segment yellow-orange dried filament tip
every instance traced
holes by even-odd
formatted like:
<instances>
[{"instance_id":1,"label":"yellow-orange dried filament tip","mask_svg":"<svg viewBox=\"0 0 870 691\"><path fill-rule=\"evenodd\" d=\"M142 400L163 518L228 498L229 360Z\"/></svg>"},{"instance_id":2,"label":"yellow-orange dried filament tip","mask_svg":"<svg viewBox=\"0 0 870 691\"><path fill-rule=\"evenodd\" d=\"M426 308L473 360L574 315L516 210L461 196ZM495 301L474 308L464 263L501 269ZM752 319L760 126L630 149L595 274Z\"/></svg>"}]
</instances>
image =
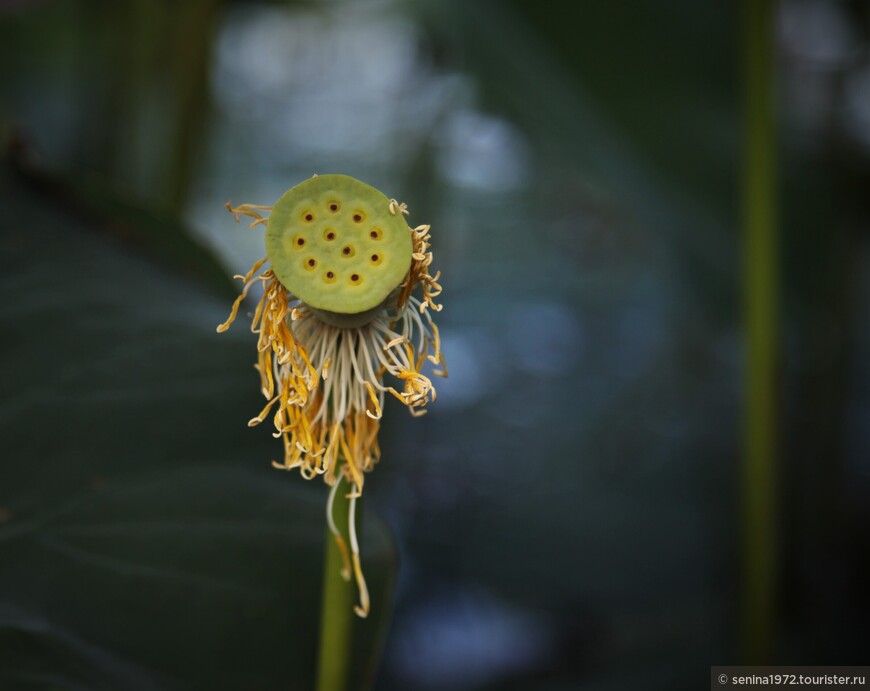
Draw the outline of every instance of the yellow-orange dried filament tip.
<instances>
[{"instance_id":1,"label":"yellow-orange dried filament tip","mask_svg":"<svg viewBox=\"0 0 870 691\"><path fill-rule=\"evenodd\" d=\"M238 278L244 284L227 320L216 329L222 333L232 324L245 297L258 283L263 292L253 314L251 331L258 335L256 367L266 405L248 424L255 427L271 416L275 435L283 443L283 461L272 461L276 469L297 469L306 480L321 476L330 488L327 504L327 523L343 558L342 576L356 581L360 601L353 610L364 618L371 607L362 568L355 524L356 500L363 492L365 476L381 458L377 438L386 393L401 401L415 417L437 396L430 377L422 371L427 361L441 368L431 373L446 377L440 334L430 315L442 309L434 300L441 294L440 273L431 276L430 225L410 228L404 220L409 214L407 206L345 175L318 175L292 188L272 207L246 204L226 206L238 222L243 215L252 218L251 228L266 224L267 256ZM350 484L347 541L334 521L332 509L341 482Z\"/></svg>"}]
</instances>

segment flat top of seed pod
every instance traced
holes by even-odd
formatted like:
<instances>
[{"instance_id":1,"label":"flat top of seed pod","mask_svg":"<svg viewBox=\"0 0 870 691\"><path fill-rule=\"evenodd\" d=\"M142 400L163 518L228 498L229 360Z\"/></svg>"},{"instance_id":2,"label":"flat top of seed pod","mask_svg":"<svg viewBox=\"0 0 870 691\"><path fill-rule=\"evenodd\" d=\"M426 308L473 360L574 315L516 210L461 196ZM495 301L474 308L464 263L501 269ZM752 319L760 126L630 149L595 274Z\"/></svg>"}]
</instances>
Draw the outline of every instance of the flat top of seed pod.
<instances>
[{"instance_id":1,"label":"flat top of seed pod","mask_svg":"<svg viewBox=\"0 0 870 691\"><path fill-rule=\"evenodd\" d=\"M288 290L305 303L317 309L344 314L354 314L378 307L403 280L410 266L413 248L410 230L401 213L392 214L389 209L390 200L376 189L346 175L329 174L312 177L287 191L272 208L265 235L266 253L277 278Z\"/></svg>"}]
</instances>

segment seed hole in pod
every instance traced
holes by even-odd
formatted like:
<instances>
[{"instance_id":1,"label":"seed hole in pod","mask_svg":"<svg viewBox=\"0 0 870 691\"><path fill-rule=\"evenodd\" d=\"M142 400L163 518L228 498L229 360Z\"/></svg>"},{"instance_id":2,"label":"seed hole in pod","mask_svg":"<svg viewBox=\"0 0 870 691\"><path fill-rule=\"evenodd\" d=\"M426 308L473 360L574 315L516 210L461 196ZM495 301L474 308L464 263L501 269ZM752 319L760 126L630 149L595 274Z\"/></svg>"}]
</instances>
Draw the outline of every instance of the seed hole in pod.
<instances>
[{"instance_id":1,"label":"seed hole in pod","mask_svg":"<svg viewBox=\"0 0 870 691\"><path fill-rule=\"evenodd\" d=\"M369 234L370 238L374 240L380 240L383 236L383 232L378 228L372 228Z\"/></svg>"},{"instance_id":2,"label":"seed hole in pod","mask_svg":"<svg viewBox=\"0 0 870 691\"><path fill-rule=\"evenodd\" d=\"M327 241L331 241L335 240L337 236L335 231L332 229L327 229L324 233L324 237Z\"/></svg>"},{"instance_id":3,"label":"seed hole in pod","mask_svg":"<svg viewBox=\"0 0 870 691\"><path fill-rule=\"evenodd\" d=\"M312 270L316 267L317 263L317 261L313 258L308 258L305 262L304 266L305 266L306 270Z\"/></svg>"},{"instance_id":4,"label":"seed hole in pod","mask_svg":"<svg viewBox=\"0 0 870 691\"><path fill-rule=\"evenodd\" d=\"M359 284L361 281L361 276L355 273L350 276L350 282L353 284Z\"/></svg>"},{"instance_id":5,"label":"seed hole in pod","mask_svg":"<svg viewBox=\"0 0 870 691\"><path fill-rule=\"evenodd\" d=\"M328 205L328 207L329 211L334 213L338 211L340 208L340 203L336 201L330 201Z\"/></svg>"},{"instance_id":6,"label":"seed hole in pod","mask_svg":"<svg viewBox=\"0 0 870 691\"><path fill-rule=\"evenodd\" d=\"M313 221L314 220L314 216L312 212L311 211L307 211L303 213L302 217L304 221L309 223Z\"/></svg>"},{"instance_id":7,"label":"seed hole in pod","mask_svg":"<svg viewBox=\"0 0 870 691\"><path fill-rule=\"evenodd\" d=\"M353 214L352 218L355 223L361 223L364 219L364 215L360 212L358 211Z\"/></svg>"},{"instance_id":8,"label":"seed hole in pod","mask_svg":"<svg viewBox=\"0 0 870 691\"><path fill-rule=\"evenodd\" d=\"M324 281L328 283L331 283L335 281L335 273L332 271L327 271L324 275Z\"/></svg>"},{"instance_id":9,"label":"seed hole in pod","mask_svg":"<svg viewBox=\"0 0 870 691\"><path fill-rule=\"evenodd\" d=\"M348 245L348 246L343 247L342 251L342 255L346 257L350 257L354 255L355 253L353 247Z\"/></svg>"},{"instance_id":10,"label":"seed hole in pod","mask_svg":"<svg viewBox=\"0 0 870 691\"><path fill-rule=\"evenodd\" d=\"M381 263L382 259L381 255L377 254L372 254L370 258L371 263L375 265L379 265Z\"/></svg>"}]
</instances>

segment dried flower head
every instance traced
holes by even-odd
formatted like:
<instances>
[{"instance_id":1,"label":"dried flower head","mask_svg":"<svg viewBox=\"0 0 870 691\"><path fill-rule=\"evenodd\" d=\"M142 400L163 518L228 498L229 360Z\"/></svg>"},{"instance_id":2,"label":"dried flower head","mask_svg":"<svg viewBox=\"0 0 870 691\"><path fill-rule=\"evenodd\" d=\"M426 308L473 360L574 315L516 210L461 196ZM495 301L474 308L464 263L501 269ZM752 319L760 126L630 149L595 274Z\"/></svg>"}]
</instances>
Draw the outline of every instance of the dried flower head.
<instances>
[{"instance_id":1,"label":"dried flower head","mask_svg":"<svg viewBox=\"0 0 870 691\"><path fill-rule=\"evenodd\" d=\"M438 330L429 312L442 310L434 300L440 294L439 273L430 276L429 225L407 226L408 207L345 174L314 176L287 191L274 206L226 205L238 222L242 214L253 219L251 228L265 223L266 257L256 263L245 276L235 276L245 284L226 322L216 328L221 333L232 324L246 295L259 282L264 292L253 314L252 331L258 335L258 370L266 406L248 424L253 427L272 416L276 437L283 441L284 461L272 463L277 469L298 469L306 480L321 476L330 487L326 520L343 556L345 578L355 575L361 603L354 610L363 618L369 611L369 599L361 567L355 527L355 505L364 488L364 476L380 459L377 436L386 393L394 396L416 416L424 414L427 403L435 400L435 389L423 369L426 360L442 368L433 373L446 377ZM341 481L348 482L350 554L332 515L332 506Z\"/></svg>"}]
</instances>

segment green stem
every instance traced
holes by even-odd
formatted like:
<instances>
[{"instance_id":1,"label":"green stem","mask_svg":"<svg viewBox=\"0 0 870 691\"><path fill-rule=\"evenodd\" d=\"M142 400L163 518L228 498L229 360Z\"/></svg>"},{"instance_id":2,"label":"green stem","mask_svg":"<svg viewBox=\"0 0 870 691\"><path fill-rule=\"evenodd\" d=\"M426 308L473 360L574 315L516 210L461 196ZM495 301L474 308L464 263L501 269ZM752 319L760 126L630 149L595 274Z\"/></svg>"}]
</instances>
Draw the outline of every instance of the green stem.
<instances>
[{"instance_id":1,"label":"green stem","mask_svg":"<svg viewBox=\"0 0 870 691\"><path fill-rule=\"evenodd\" d=\"M344 559L331 532L327 529L325 535L325 558L324 565L320 641L316 691L344 691L347 686L351 647L353 619L354 591L353 583L345 580L341 574L345 566ZM337 526L343 527L348 525L349 501L345 496L345 492L340 491L336 494L333 510L334 519Z\"/></svg>"},{"instance_id":2,"label":"green stem","mask_svg":"<svg viewBox=\"0 0 870 691\"><path fill-rule=\"evenodd\" d=\"M773 2L769 0L744 0L742 8L743 21L745 102L744 202L744 279L747 350L743 483L744 506L742 631L744 664L771 664L775 599L777 498L776 494L777 420L776 395L778 326L778 243L777 239L774 86L774 45Z\"/></svg>"},{"instance_id":3,"label":"green stem","mask_svg":"<svg viewBox=\"0 0 870 691\"><path fill-rule=\"evenodd\" d=\"M178 214L182 211L190 190L194 165L194 156L202 134L208 108L208 73L216 22L222 0L195 0L181 5L183 10L179 15L180 30L177 35L175 69L173 74L176 115L165 175L168 206L171 211Z\"/></svg>"}]
</instances>

